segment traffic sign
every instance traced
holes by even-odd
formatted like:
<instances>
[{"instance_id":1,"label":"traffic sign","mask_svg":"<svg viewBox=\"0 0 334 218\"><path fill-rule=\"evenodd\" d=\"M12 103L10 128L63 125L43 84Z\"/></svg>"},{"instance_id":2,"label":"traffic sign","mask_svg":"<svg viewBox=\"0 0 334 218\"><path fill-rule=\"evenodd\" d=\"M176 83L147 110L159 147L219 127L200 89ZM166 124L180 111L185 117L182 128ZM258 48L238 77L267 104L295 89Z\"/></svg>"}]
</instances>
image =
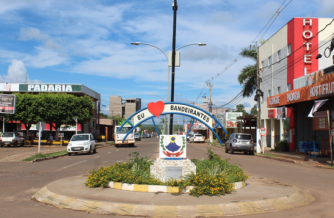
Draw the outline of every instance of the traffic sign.
<instances>
[{"instance_id":1,"label":"traffic sign","mask_svg":"<svg viewBox=\"0 0 334 218\"><path fill-rule=\"evenodd\" d=\"M38 132L39 131L40 123L41 125L41 131L40 129L41 132L44 131L45 127L45 123L43 122L39 122L36 124L36 128Z\"/></svg>"},{"instance_id":2,"label":"traffic sign","mask_svg":"<svg viewBox=\"0 0 334 218\"><path fill-rule=\"evenodd\" d=\"M260 128L259 132L261 136L263 136L267 135L267 129L265 128Z\"/></svg>"},{"instance_id":3,"label":"traffic sign","mask_svg":"<svg viewBox=\"0 0 334 218\"><path fill-rule=\"evenodd\" d=\"M331 136L333 136L334 138L334 129L331 129Z\"/></svg>"}]
</instances>

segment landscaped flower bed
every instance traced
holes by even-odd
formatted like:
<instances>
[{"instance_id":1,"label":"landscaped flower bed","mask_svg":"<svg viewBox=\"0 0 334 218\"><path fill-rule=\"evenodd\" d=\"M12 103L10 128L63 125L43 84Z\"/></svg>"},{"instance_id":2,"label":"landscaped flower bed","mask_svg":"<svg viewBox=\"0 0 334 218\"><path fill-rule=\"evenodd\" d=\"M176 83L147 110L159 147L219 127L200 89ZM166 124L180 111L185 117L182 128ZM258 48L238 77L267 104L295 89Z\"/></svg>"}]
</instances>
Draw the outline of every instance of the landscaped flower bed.
<instances>
[{"instance_id":1,"label":"landscaped flower bed","mask_svg":"<svg viewBox=\"0 0 334 218\"><path fill-rule=\"evenodd\" d=\"M166 182L162 182L154 178L150 175L150 167L153 163L153 160L149 160L147 156L142 157L136 152L129 155L130 157L129 161L120 163L116 163L106 167L101 167L97 170L93 170L88 173L90 173L85 184L89 187L107 187L110 181L123 183L134 184L160 185L173 186L179 187L180 192L187 186L195 186L189 193L196 196L203 195L223 195L232 191L233 191L233 186L231 183L247 180L249 176L242 170L238 164L231 164L228 159L223 159L218 155L215 154L208 148L208 159L198 160L192 160L196 166L196 174L191 174L186 177L179 180L171 180Z\"/></svg>"}]
</instances>

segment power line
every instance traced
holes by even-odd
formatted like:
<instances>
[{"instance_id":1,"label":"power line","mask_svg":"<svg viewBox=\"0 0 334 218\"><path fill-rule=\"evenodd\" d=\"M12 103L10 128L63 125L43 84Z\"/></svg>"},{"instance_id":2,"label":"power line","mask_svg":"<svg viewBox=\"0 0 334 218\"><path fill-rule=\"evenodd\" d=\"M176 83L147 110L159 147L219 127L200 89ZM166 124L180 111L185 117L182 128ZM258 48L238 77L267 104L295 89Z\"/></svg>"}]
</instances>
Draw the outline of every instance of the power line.
<instances>
[{"instance_id":1,"label":"power line","mask_svg":"<svg viewBox=\"0 0 334 218\"><path fill-rule=\"evenodd\" d=\"M261 33L270 22L273 18L274 17L275 17L273 21L272 21L270 25L267 29L265 33L262 35L264 36L273 23L279 15L287 6L292 0L280 11L279 11L281 7L282 7L286 0L284 0L282 4L275 13L274 15L265 26L260 32L258 35L262 34ZM225 67L225 69L218 73L210 79L205 82L211 81L218 77L222 74L226 72L231 66L239 60L243 58L240 54L230 63L230 64ZM196 103L202 94L205 88L205 85L204 85L200 93L196 99L195 102ZM258 36L254 38L256 39ZM276 18L275 16L276 14ZM253 41L255 41L254 39Z\"/></svg>"}]
</instances>

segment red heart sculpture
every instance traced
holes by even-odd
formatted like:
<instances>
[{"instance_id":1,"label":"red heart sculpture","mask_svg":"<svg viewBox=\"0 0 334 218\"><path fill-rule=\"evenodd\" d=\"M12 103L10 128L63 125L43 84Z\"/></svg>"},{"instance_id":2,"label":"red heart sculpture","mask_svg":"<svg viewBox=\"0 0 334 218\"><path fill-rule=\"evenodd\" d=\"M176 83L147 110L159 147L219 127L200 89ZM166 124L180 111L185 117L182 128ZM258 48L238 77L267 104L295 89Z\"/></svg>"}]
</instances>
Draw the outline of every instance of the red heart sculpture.
<instances>
[{"instance_id":1,"label":"red heart sculpture","mask_svg":"<svg viewBox=\"0 0 334 218\"><path fill-rule=\"evenodd\" d=\"M148 109L151 113L157 117L159 117L162 112L163 112L164 108L164 102L160 101L159 101L155 103L153 102L149 103L148 105Z\"/></svg>"}]
</instances>

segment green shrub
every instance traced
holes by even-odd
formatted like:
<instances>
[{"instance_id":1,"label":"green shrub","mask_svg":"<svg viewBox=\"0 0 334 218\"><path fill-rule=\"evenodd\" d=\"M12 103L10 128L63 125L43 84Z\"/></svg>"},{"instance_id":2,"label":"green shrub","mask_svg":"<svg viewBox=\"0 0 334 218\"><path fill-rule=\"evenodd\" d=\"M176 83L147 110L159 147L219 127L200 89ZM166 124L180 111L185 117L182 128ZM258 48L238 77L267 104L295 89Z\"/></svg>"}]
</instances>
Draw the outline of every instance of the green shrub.
<instances>
[{"instance_id":1,"label":"green shrub","mask_svg":"<svg viewBox=\"0 0 334 218\"><path fill-rule=\"evenodd\" d=\"M289 144L287 140L282 140L278 142L275 144L275 146L274 150L277 151L288 151L289 149Z\"/></svg>"},{"instance_id":2,"label":"green shrub","mask_svg":"<svg viewBox=\"0 0 334 218\"><path fill-rule=\"evenodd\" d=\"M150 174L150 167L153 163L153 160L149 160L147 156L141 157L138 152L131 153L129 161L120 163L116 163L106 167L101 167L97 170L92 170L89 175L85 184L89 187L107 187L110 181L133 184L163 185L179 187L180 192L187 186L196 186L191 190L190 194L195 196L204 195L223 195L232 191L234 186L231 183L248 180L249 176L241 169L239 165L229 163L229 159L223 159L218 155L212 152L211 149L208 149L208 159L199 160L193 159L192 161L196 166L196 174L191 174L178 180L171 180L164 182L154 178Z\"/></svg>"}]
</instances>

